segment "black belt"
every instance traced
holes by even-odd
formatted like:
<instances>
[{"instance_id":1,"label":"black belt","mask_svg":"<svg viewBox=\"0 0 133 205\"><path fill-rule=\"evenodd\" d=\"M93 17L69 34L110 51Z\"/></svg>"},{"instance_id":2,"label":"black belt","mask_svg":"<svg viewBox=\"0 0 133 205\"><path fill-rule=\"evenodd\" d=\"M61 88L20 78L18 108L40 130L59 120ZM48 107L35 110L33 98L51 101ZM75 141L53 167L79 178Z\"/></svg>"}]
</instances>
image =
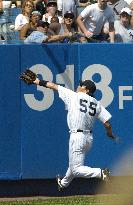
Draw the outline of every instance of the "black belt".
<instances>
[{"instance_id":1,"label":"black belt","mask_svg":"<svg viewBox=\"0 0 133 205\"><path fill-rule=\"evenodd\" d=\"M78 129L77 132L83 132L83 130Z\"/></svg>"},{"instance_id":2,"label":"black belt","mask_svg":"<svg viewBox=\"0 0 133 205\"><path fill-rule=\"evenodd\" d=\"M82 130L78 129L77 132L85 132ZM92 133L92 131L89 132Z\"/></svg>"}]
</instances>

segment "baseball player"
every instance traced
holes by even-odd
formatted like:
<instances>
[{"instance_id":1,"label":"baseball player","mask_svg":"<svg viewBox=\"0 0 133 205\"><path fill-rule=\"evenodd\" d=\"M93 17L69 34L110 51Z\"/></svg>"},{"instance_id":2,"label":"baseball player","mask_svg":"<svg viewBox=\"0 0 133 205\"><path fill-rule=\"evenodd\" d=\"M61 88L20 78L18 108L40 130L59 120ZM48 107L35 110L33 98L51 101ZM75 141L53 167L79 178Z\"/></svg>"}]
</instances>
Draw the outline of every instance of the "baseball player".
<instances>
[{"instance_id":1,"label":"baseball player","mask_svg":"<svg viewBox=\"0 0 133 205\"><path fill-rule=\"evenodd\" d=\"M69 147L69 166L67 171L62 181L58 175L57 180L59 190L61 190L69 185L73 178L77 177L92 178L92 177L101 178L104 180L108 180L109 176L109 169L93 168L84 165L84 161L86 152L90 150L93 140L93 135L92 131L95 119L99 119L104 125L107 132L108 137L112 138L113 140L117 140L117 137L113 135L111 126L108 120L111 118L111 114L95 99L93 95L96 90L95 83L89 80L82 81L75 92L62 86L56 84L52 82L41 80L30 70L26 70L20 77L22 80L28 84L34 84L46 87L58 92L59 96L64 102L68 110L67 119L70 134Z\"/></svg>"}]
</instances>

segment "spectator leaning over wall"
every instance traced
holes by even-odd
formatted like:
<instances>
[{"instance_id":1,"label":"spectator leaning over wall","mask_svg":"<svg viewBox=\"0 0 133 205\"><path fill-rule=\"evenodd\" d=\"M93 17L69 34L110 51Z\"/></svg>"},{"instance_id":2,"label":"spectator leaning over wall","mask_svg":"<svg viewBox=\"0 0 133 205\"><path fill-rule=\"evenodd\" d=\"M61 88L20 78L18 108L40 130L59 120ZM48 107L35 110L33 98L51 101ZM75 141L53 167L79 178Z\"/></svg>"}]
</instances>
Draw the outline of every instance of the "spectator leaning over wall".
<instances>
[{"instance_id":1,"label":"spectator leaning over wall","mask_svg":"<svg viewBox=\"0 0 133 205\"><path fill-rule=\"evenodd\" d=\"M47 34L49 26L49 23L48 22L44 22L40 20L40 21L37 22L37 27L36 31L34 31L23 41L26 43L43 43L48 38L48 34Z\"/></svg>"},{"instance_id":2,"label":"spectator leaning over wall","mask_svg":"<svg viewBox=\"0 0 133 205\"><path fill-rule=\"evenodd\" d=\"M22 9L22 13L17 16L15 20L15 29L16 31L20 31L23 26L27 23L29 23L29 21L31 13L34 9L34 4L32 0L26 0L23 2Z\"/></svg>"},{"instance_id":3,"label":"spectator leaning over wall","mask_svg":"<svg viewBox=\"0 0 133 205\"><path fill-rule=\"evenodd\" d=\"M62 35L53 35L49 33L49 24L48 22L38 21L37 26L37 31L33 31L24 41L24 43L44 43L59 42L64 39L67 35L66 34Z\"/></svg>"},{"instance_id":4,"label":"spectator leaning over wall","mask_svg":"<svg viewBox=\"0 0 133 205\"><path fill-rule=\"evenodd\" d=\"M120 20L115 21L115 34L116 32L115 38L117 42L125 42L123 43L133 42L133 26L131 26L130 21L132 13L132 11L128 8L123 8L121 11L120 16Z\"/></svg>"},{"instance_id":5,"label":"spectator leaning over wall","mask_svg":"<svg viewBox=\"0 0 133 205\"><path fill-rule=\"evenodd\" d=\"M112 9L107 5L107 0L98 0L98 3L92 4L86 7L77 18L77 22L80 29L84 34L87 38L94 38L97 40L104 40L104 34L102 34L102 29L105 23L105 22L109 22L109 32L110 42L114 42L115 31L114 30L114 13Z\"/></svg>"}]
</instances>

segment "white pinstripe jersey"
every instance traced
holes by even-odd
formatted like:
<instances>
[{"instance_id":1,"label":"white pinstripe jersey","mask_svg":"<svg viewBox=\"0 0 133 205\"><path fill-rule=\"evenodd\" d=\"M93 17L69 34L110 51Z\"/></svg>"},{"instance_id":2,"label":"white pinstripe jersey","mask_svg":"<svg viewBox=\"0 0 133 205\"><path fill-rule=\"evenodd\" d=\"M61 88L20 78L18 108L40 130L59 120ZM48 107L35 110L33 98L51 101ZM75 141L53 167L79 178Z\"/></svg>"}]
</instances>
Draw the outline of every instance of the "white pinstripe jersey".
<instances>
[{"instance_id":1,"label":"white pinstripe jersey","mask_svg":"<svg viewBox=\"0 0 133 205\"><path fill-rule=\"evenodd\" d=\"M59 85L58 86L58 90L59 96L64 102L66 106L68 111L67 120L68 126L70 130L75 130L79 129L84 130L92 130L95 119L99 119L100 121L104 123L110 119L111 118L111 114L94 98L90 96L85 93L81 92L75 92Z\"/></svg>"}]
</instances>

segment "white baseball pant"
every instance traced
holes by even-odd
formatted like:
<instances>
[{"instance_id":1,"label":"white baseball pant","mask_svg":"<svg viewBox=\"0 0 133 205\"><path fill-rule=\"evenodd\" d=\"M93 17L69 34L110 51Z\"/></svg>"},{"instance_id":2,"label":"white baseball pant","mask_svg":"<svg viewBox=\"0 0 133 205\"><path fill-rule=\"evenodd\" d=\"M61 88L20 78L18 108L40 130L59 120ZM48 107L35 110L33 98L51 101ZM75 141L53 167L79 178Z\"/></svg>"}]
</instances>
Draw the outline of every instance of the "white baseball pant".
<instances>
[{"instance_id":1,"label":"white baseball pant","mask_svg":"<svg viewBox=\"0 0 133 205\"><path fill-rule=\"evenodd\" d=\"M77 177L90 178L94 177L99 178L101 178L101 169L99 168L93 168L86 166L84 166L85 155L87 151L89 151L92 145L93 139L93 137L91 133L89 132L84 132L86 133L80 132L75 132L77 133L72 133L70 134L69 147L69 167L64 178L61 180L61 184L63 187L67 187L73 179L73 178Z\"/></svg>"}]
</instances>

